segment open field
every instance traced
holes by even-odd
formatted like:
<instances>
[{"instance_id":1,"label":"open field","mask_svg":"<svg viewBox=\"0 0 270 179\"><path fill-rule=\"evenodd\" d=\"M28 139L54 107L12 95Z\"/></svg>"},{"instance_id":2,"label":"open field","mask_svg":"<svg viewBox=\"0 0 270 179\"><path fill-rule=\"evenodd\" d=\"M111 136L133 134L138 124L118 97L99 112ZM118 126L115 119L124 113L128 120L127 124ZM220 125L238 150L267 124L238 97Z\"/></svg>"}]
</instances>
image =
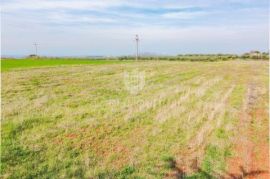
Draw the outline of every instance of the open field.
<instances>
[{"instance_id":1,"label":"open field","mask_svg":"<svg viewBox=\"0 0 270 179\"><path fill-rule=\"evenodd\" d=\"M87 63L73 63L67 66L59 66L60 61L53 67L34 68L47 65L28 65L35 63L45 63L28 61L10 64L2 61L2 118L1 173L3 178L182 178L243 178L269 178L268 153L269 149L268 124L268 100L269 96L268 85L268 61L236 61L211 62L146 61L127 63L119 61L105 62L88 61ZM13 66L22 67L18 70Z\"/></svg>"},{"instance_id":2,"label":"open field","mask_svg":"<svg viewBox=\"0 0 270 179\"><path fill-rule=\"evenodd\" d=\"M1 70L4 71L8 71L14 69L32 68L43 67L59 66L76 65L101 65L105 64L124 63L116 60L100 60L80 59L55 59L45 58L37 59L33 59L29 58L31 59L6 59L1 61L2 65L0 66L2 66Z\"/></svg>"}]
</instances>

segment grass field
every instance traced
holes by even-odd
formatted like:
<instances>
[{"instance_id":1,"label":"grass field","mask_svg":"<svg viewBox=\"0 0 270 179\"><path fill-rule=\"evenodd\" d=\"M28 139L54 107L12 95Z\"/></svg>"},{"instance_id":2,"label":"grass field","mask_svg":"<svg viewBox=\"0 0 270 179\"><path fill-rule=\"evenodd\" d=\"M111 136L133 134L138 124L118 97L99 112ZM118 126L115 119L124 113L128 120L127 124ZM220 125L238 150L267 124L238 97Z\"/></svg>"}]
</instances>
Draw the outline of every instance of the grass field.
<instances>
[{"instance_id":1,"label":"grass field","mask_svg":"<svg viewBox=\"0 0 270 179\"><path fill-rule=\"evenodd\" d=\"M31 68L56 66L77 65L101 65L105 64L124 63L116 60L101 60L81 59L54 59L44 58L42 59L6 59L1 61L2 63L1 67L2 66L1 70L3 71L7 71L15 69Z\"/></svg>"},{"instance_id":2,"label":"grass field","mask_svg":"<svg viewBox=\"0 0 270 179\"><path fill-rule=\"evenodd\" d=\"M14 61L2 61L2 118L1 173L3 178L178 178L182 177L187 178L249 177L257 175L259 178L268 177L268 142L268 93L268 70L269 66L267 61L242 61L206 62L148 61L128 63L117 61L68 61L64 60L54 61L12 60Z\"/></svg>"}]
</instances>

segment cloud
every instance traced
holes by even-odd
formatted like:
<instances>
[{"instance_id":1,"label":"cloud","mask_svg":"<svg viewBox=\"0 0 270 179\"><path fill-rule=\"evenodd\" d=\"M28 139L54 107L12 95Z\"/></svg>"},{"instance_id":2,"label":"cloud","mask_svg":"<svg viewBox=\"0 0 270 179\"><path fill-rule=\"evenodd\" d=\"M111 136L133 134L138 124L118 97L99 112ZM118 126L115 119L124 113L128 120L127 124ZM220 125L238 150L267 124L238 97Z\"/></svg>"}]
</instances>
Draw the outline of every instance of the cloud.
<instances>
[{"instance_id":1,"label":"cloud","mask_svg":"<svg viewBox=\"0 0 270 179\"><path fill-rule=\"evenodd\" d=\"M166 13L162 15L163 18L170 19L192 19L200 17L206 14L205 12L173 12L171 13Z\"/></svg>"},{"instance_id":2,"label":"cloud","mask_svg":"<svg viewBox=\"0 0 270 179\"><path fill-rule=\"evenodd\" d=\"M40 52L46 55L77 55L89 54L114 55L129 54L133 53L133 38L134 34L140 34L142 38L142 44L143 51L158 53L176 54L182 52L240 52L251 49L267 49L268 29L268 6L264 5L268 3L268 0L259 0L261 1L249 0L244 1L236 0L218 0L214 1L210 0L201 1L193 0L168 0L164 1L160 0L151 0L147 1L139 0L102 0L26 0L3 0L1 4L2 6L2 54L27 54L31 53L33 41L40 42L42 50Z\"/></svg>"},{"instance_id":3,"label":"cloud","mask_svg":"<svg viewBox=\"0 0 270 179\"><path fill-rule=\"evenodd\" d=\"M52 9L104 9L109 7L118 6L120 2L121 4L125 1L117 0L112 0L94 1L76 0L78 1L72 0L63 1L55 0L57 1L45 0L27 0L29 1L15 0L17 1L4 2L2 3L2 7L5 11L24 10L31 10Z\"/></svg>"}]
</instances>

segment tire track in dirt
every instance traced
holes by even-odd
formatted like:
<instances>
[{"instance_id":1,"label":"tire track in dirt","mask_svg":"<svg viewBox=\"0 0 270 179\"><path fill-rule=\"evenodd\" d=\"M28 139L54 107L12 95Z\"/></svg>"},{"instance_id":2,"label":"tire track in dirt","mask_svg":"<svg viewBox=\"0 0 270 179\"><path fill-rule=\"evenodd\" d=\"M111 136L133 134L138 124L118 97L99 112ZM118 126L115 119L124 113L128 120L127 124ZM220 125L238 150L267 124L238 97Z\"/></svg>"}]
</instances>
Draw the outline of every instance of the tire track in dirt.
<instances>
[{"instance_id":1,"label":"tire track in dirt","mask_svg":"<svg viewBox=\"0 0 270 179\"><path fill-rule=\"evenodd\" d=\"M267 143L262 141L256 142L252 141L254 136L258 135L252 126L254 117L254 111L255 113L256 120L262 120L263 115L267 115L263 109L261 114L256 112L255 107L259 97L258 90L254 84L249 84L246 95L243 105L242 110L239 117L240 122L238 127L239 131L239 136L236 136L235 143L236 147L235 148L237 155L236 157L232 158L228 161L229 165L229 169L228 174L225 178L241 179L239 178L256 179L270 179L269 170L269 147ZM267 133L266 136L262 136L262 138L267 138Z\"/></svg>"}]
</instances>

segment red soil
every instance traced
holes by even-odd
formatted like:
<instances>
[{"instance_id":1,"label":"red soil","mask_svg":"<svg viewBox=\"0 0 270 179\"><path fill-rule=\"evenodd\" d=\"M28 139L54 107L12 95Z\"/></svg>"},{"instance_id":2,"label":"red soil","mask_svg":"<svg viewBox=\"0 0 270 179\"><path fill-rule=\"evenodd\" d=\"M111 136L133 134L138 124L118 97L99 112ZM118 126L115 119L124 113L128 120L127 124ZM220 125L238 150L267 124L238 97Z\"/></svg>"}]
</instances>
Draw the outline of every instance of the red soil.
<instances>
[{"instance_id":1,"label":"red soil","mask_svg":"<svg viewBox=\"0 0 270 179\"><path fill-rule=\"evenodd\" d=\"M266 110L262 109L256 109L258 110L253 109L249 114L241 113L240 118L239 135L235 142L236 146L235 147L235 153L238 155L228 160L229 166L228 178L232 178L239 179L237 178L258 179L270 179L269 168L269 142L267 141L269 133L268 117ZM261 123L263 126L263 130L256 130L252 124L254 123Z\"/></svg>"}]
</instances>

